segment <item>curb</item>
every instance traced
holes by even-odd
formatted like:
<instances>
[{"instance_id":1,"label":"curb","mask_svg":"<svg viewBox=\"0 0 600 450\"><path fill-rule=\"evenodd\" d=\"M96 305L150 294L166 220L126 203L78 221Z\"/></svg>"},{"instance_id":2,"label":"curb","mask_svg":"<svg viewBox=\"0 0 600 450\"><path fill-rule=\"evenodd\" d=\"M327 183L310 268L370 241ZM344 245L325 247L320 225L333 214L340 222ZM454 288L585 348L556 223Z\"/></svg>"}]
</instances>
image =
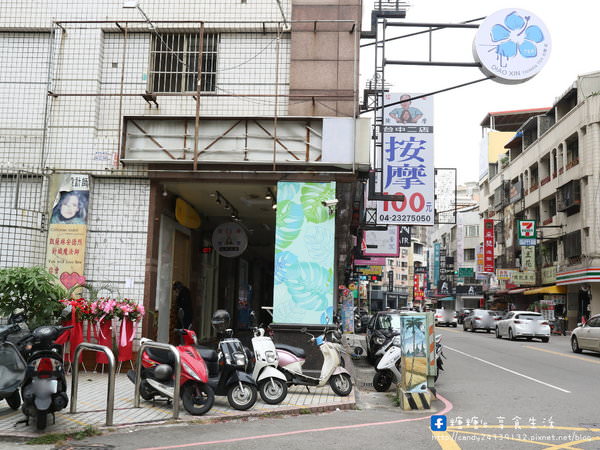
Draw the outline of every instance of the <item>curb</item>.
<instances>
[{"instance_id":1,"label":"curb","mask_svg":"<svg viewBox=\"0 0 600 450\"><path fill-rule=\"evenodd\" d=\"M339 410L352 410L356 409L356 397L354 388L349 397L353 400L343 403L333 403L314 406L298 406L287 408L282 408L270 411L251 412L242 414L222 417L182 419L174 420L172 419L157 421L135 422L118 424L110 426L103 425L96 428L103 433L137 427L152 426L162 426L192 424L205 424L222 423L237 420L247 420L253 418L266 418L290 415L290 416L308 414L328 412ZM77 432L77 430L53 430L45 433L27 432L0 432L0 442L22 442L46 435Z\"/></svg>"}]
</instances>

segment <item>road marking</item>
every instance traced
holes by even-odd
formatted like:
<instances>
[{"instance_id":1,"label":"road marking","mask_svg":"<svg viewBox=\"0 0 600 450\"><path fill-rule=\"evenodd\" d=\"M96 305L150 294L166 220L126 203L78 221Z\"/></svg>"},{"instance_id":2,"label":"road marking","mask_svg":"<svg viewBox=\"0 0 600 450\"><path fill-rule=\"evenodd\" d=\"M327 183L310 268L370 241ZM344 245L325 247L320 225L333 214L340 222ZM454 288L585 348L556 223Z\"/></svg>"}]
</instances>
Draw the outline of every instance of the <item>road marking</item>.
<instances>
[{"instance_id":1,"label":"road marking","mask_svg":"<svg viewBox=\"0 0 600 450\"><path fill-rule=\"evenodd\" d=\"M566 442L563 444L559 444L548 447L547 446L544 450L564 449L568 449L575 448L570 446L584 443L588 443L592 441L596 441L600 440L600 437L592 437L594 438L578 440L576 441Z\"/></svg>"},{"instance_id":2,"label":"road marking","mask_svg":"<svg viewBox=\"0 0 600 450\"><path fill-rule=\"evenodd\" d=\"M307 429L262 435L258 435L220 440L211 441L207 441L158 447L142 448L137 450L163 450L177 448L181 448L219 444L224 444L251 440L272 438L311 433L363 428L368 427L375 426L392 425L400 423L407 422L426 420L430 418L431 414L430 415L413 418L381 422L371 422L359 424L337 426L331 427ZM451 402L438 394L437 396L445 405L444 409L435 414L444 415L454 408Z\"/></svg>"},{"instance_id":3,"label":"road marking","mask_svg":"<svg viewBox=\"0 0 600 450\"><path fill-rule=\"evenodd\" d=\"M456 442L451 435L451 434L446 431L432 431L432 434L435 440L440 446L444 450L460 450L461 448Z\"/></svg>"},{"instance_id":4,"label":"road marking","mask_svg":"<svg viewBox=\"0 0 600 450\"><path fill-rule=\"evenodd\" d=\"M500 369L513 374L538 383L565 393L572 393L567 390L526 375L507 368L494 363L472 355L466 353L461 351L445 345L444 348L451 350L463 355Z\"/></svg>"},{"instance_id":5,"label":"road marking","mask_svg":"<svg viewBox=\"0 0 600 450\"><path fill-rule=\"evenodd\" d=\"M588 362L596 364L600 364L600 361L590 359L580 356L568 354L563 353L536 347L524 345L523 347L526 348L540 351L557 355L565 357L577 359Z\"/></svg>"}]
</instances>

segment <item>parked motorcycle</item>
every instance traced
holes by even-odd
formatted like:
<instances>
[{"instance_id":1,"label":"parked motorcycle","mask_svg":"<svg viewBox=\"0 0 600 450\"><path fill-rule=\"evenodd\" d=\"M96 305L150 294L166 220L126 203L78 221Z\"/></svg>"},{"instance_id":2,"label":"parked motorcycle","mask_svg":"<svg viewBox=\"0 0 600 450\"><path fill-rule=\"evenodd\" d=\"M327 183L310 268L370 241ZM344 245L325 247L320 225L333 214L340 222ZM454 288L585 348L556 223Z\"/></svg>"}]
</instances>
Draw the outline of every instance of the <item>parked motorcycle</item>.
<instances>
[{"instance_id":1,"label":"parked motorcycle","mask_svg":"<svg viewBox=\"0 0 600 450\"><path fill-rule=\"evenodd\" d=\"M204 348L198 349L206 360L209 370L209 383L216 395L226 395L231 406L238 410L246 410L252 407L257 399L257 388L255 380L247 371L250 363L245 349L239 339L233 337L233 331L229 328L230 316L226 310L217 310L212 317L212 325L217 335L220 339L217 352L213 350Z\"/></svg>"},{"instance_id":2,"label":"parked motorcycle","mask_svg":"<svg viewBox=\"0 0 600 450\"><path fill-rule=\"evenodd\" d=\"M180 382L180 395L185 410L192 415L203 415L212 408L214 401L214 392L209 384L208 371L205 361L196 347L197 343L196 333L192 330L176 329L175 332L181 336L182 343L177 348L180 358L181 369ZM140 387L140 394L144 400L150 401L158 396L169 400L173 400L175 383L174 376L175 359L171 351L154 348L146 348L142 356L142 365ZM130 370L126 376L135 384L136 378L136 371ZM142 338L142 343L150 340Z\"/></svg>"},{"instance_id":3,"label":"parked motorcycle","mask_svg":"<svg viewBox=\"0 0 600 450\"><path fill-rule=\"evenodd\" d=\"M17 410L21 404L21 398L19 389L25 378L27 366L26 362L21 354L21 350L15 345L14 341L6 341L9 336L14 336L21 333L22 329L18 323L23 320L17 316L11 316L8 325L0 326L0 399L5 399L11 409Z\"/></svg>"},{"instance_id":4,"label":"parked motorcycle","mask_svg":"<svg viewBox=\"0 0 600 450\"><path fill-rule=\"evenodd\" d=\"M381 392L386 392L390 387L392 383L398 383L401 379L401 361L402 351L401 347L402 343L400 335L396 335L391 341L381 359L376 367L376 372L373 378L373 385L376 391ZM442 335L436 335L435 338L436 347L435 354L438 371L433 380L437 381L440 371L443 370L443 365L442 356L444 358L441 341Z\"/></svg>"},{"instance_id":5,"label":"parked motorcycle","mask_svg":"<svg viewBox=\"0 0 600 450\"><path fill-rule=\"evenodd\" d=\"M328 383L336 394L340 396L348 396L352 390L352 383L350 374L342 365L342 360L341 356L342 350L339 340L339 331L329 332L325 331L317 337L307 332L307 328L303 328L302 332L310 336L310 342L318 346L322 353L324 359L319 378L309 376L303 373L302 368L305 361L305 353L303 349L285 344L275 344L279 360L279 368L286 376L289 385L295 385L314 386L321 387ZM330 340L327 340L327 334L330 334Z\"/></svg>"},{"instance_id":6,"label":"parked motorcycle","mask_svg":"<svg viewBox=\"0 0 600 450\"><path fill-rule=\"evenodd\" d=\"M67 330L73 328L72 326L40 326L20 341L19 345L23 345L23 352L27 361L27 372L21 388L21 393L23 402L22 410L26 417L24 421L28 426L30 417L35 417L37 430L42 430L46 428L48 414L52 414L54 420L54 413L63 409L68 405L67 386L64 369L63 352L63 345L53 343L57 338Z\"/></svg>"},{"instance_id":7,"label":"parked motorcycle","mask_svg":"<svg viewBox=\"0 0 600 450\"><path fill-rule=\"evenodd\" d=\"M286 376L277 368L278 364L277 350L270 336L265 336L265 330L261 327L253 327L254 336L252 339L252 344L255 357L255 362L251 377L256 381L260 395L264 402L270 404L278 404L282 402L287 395L288 389ZM254 313L251 313L254 320Z\"/></svg>"}]
</instances>

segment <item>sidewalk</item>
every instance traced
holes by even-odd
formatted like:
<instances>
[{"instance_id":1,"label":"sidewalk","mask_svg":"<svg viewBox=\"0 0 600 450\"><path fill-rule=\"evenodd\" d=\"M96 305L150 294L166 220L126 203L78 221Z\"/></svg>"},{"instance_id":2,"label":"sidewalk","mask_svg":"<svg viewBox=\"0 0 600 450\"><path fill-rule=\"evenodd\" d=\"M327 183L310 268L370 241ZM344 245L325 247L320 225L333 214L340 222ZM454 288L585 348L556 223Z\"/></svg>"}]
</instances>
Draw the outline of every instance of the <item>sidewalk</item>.
<instances>
[{"instance_id":1,"label":"sidewalk","mask_svg":"<svg viewBox=\"0 0 600 450\"><path fill-rule=\"evenodd\" d=\"M8 407L5 401L0 401L0 438L30 438L46 433L65 433L77 431L89 426L101 429L114 429L133 425L148 424L172 423L172 406L163 401L148 402L140 399L140 408L133 408L133 396L134 386L127 378L125 374L118 374L116 378L115 395L114 426L105 428L107 391L107 374L80 372L79 381L77 413L69 414L70 405L56 415L56 423L52 425L52 418L48 418L48 426L43 433L37 432L33 419L29 426L23 423L15 426L16 422L25 417L20 410L14 411ZM214 405L208 413L202 416L193 416L188 414L180 403L179 422L201 422L205 423L249 417L255 417L285 414L301 414L311 412L321 412L339 409L353 409L355 405L355 390L347 397L338 397L328 385L321 388L310 387L310 392L303 386L290 386L286 399L280 405L270 405L263 402L259 395L256 403L249 411L239 411L230 407L225 396L216 396ZM67 383L70 391L70 376ZM69 402L71 397L69 390Z\"/></svg>"}]
</instances>

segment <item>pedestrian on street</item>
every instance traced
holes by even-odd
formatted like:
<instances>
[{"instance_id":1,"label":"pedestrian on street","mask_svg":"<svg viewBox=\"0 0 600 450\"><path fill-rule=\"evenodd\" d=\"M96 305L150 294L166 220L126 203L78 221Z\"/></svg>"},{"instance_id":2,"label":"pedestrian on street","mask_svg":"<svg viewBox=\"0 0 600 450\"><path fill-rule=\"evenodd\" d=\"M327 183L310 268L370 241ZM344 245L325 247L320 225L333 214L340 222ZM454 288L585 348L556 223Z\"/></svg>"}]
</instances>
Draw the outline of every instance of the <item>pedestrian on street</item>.
<instances>
[{"instance_id":1,"label":"pedestrian on street","mask_svg":"<svg viewBox=\"0 0 600 450\"><path fill-rule=\"evenodd\" d=\"M175 292L175 298L178 312L181 308L183 311L183 323L179 318L178 314L178 327L187 329L191 326L193 319L193 313L191 295L190 290L179 281L175 281L173 285L173 289Z\"/></svg>"}]
</instances>

